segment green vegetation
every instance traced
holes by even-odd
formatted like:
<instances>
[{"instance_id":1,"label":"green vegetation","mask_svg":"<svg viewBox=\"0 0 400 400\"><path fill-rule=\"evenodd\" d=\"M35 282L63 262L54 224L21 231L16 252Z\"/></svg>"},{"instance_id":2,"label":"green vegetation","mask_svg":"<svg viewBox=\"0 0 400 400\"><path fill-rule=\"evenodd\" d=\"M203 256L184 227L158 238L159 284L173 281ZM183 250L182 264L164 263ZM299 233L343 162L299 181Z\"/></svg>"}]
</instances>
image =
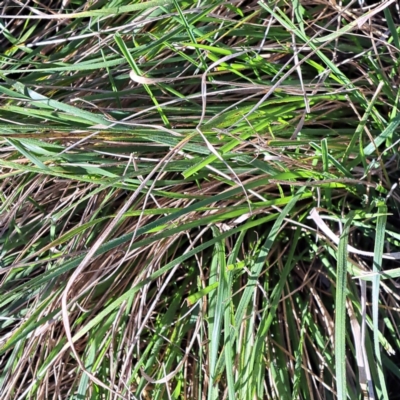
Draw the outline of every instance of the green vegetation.
<instances>
[{"instance_id":1,"label":"green vegetation","mask_svg":"<svg viewBox=\"0 0 400 400\"><path fill-rule=\"evenodd\" d=\"M1 279L0 398L5 399L328 399L400 399L399 204L399 85L400 20L394 0L362 7L356 2L216 0L182 1L82 0L14 1L1 4L0 125L0 265Z\"/></svg>"}]
</instances>

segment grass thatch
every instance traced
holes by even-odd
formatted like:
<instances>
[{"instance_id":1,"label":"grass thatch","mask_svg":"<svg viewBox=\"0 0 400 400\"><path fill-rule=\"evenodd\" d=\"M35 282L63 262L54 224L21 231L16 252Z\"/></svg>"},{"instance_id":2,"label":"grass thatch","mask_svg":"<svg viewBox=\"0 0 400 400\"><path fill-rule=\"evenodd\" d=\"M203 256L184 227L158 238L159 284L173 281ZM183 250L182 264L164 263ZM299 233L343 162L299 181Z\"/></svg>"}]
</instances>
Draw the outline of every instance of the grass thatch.
<instances>
[{"instance_id":1,"label":"grass thatch","mask_svg":"<svg viewBox=\"0 0 400 400\"><path fill-rule=\"evenodd\" d=\"M0 224L1 318L0 399L347 399L400 399L399 231L399 107L400 19L396 0L373 4L351 1L208 1L54 0L1 1L0 134L1 205Z\"/></svg>"}]
</instances>

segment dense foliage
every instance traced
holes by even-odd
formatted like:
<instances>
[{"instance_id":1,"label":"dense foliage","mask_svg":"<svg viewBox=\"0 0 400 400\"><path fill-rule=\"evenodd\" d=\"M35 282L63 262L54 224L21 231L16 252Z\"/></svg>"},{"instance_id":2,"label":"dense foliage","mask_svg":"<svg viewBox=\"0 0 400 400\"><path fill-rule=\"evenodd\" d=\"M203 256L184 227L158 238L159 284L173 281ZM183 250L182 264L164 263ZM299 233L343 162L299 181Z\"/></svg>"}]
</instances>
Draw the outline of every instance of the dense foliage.
<instances>
[{"instance_id":1,"label":"dense foliage","mask_svg":"<svg viewBox=\"0 0 400 400\"><path fill-rule=\"evenodd\" d=\"M0 76L0 267L1 276L0 307L0 397L6 399L362 399L400 399L399 199L399 71L400 53L398 2L391 0L378 3L322 1L178 0L135 1L125 0L18 1L1 1Z\"/></svg>"}]
</instances>

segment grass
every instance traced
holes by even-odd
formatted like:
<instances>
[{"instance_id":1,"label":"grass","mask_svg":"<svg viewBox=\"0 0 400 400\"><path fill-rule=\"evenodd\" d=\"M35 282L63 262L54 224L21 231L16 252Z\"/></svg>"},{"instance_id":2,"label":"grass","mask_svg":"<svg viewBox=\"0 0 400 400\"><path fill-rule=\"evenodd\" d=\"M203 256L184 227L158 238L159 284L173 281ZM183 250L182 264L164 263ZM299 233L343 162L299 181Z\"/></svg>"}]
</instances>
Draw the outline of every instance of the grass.
<instances>
[{"instance_id":1,"label":"grass","mask_svg":"<svg viewBox=\"0 0 400 400\"><path fill-rule=\"evenodd\" d=\"M399 219L399 53L400 49L398 3L390 1L360 7L357 2L176 1L79 1L27 1L23 4L12 0L1 5L0 106L1 173L0 254L1 287L0 296L0 398L14 399L397 399L400 391Z\"/></svg>"}]
</instances>

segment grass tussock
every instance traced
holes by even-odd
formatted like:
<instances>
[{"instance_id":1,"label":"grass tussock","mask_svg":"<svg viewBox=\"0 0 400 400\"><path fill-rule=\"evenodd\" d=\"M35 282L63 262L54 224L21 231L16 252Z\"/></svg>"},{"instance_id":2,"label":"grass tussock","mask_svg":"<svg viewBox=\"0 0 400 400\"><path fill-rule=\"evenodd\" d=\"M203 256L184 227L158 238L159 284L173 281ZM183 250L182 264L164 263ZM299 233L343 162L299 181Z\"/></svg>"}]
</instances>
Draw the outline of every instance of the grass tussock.
<instances>
[{"instance_id":1,"label":"grass tussock","mask_svg":"<svg viewBox=\"0 0 400 400\"><path fill-rule=\"evenodd\" d=\"M399 399L400 380L399 215L399 23L398 2L310 1L155 1L12 0L1 3L0 72L0 310L0 398L8 399Z\"/></svg>"}]
</instances>

